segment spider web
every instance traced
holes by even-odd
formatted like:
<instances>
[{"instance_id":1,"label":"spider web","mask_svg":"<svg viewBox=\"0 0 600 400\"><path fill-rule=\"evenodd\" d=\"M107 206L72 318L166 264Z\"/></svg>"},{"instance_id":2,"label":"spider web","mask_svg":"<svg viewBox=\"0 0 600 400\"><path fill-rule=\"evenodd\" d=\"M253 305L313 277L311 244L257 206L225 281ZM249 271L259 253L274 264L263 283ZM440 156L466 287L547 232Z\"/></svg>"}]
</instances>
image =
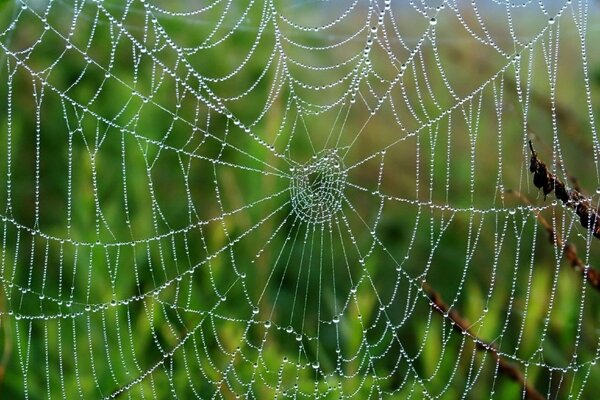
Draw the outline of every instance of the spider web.
<instances>
[{"instance_id":1,"label":"spider web","mask_svg":"<svg viewBox=\"0 0 600 400\"><path fill-rule=\"evenodd\" d=\"M598 296L582 276L569 268L558 241L549 242L538 217L545 216L556 235L576 246L588 270L600 256L597 243L569 208L538 193L529 173L529 139L560 180L586 188L595 207L600 183L593 75L596 14L588 1L446 2L335 1L327 2L216 0L194 5L176 1L38 1L0 3L2 102L2 260L0 265L3 392L26 398L191 398L519 398L532 386L544 396L590 398L599 390ZM523 383L511 379L502 358L522 373Z\"/></svg>"}]
</instances>

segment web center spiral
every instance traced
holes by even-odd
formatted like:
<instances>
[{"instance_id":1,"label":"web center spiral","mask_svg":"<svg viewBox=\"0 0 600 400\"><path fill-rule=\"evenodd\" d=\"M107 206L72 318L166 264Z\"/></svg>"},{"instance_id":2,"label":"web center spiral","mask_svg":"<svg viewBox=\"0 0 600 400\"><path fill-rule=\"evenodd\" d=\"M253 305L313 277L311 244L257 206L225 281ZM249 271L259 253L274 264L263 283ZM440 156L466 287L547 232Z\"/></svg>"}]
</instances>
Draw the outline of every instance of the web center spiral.
<instances>
[{"instance_id":1,"label":"web center spiral","mask_svg":"<svg viewBox=\"0 0 600 400\"><path fill-rule=\"evenodd\" d=\"M336 212L341 209L343 201L343 194L346 183L347 174L343 162L336 149L330 149L313 156L312 160L303 165L292 168L291 191L291 200L293 209L296 215L305 222L319 224L330 220Z\"/></svg>"}]
</instances>

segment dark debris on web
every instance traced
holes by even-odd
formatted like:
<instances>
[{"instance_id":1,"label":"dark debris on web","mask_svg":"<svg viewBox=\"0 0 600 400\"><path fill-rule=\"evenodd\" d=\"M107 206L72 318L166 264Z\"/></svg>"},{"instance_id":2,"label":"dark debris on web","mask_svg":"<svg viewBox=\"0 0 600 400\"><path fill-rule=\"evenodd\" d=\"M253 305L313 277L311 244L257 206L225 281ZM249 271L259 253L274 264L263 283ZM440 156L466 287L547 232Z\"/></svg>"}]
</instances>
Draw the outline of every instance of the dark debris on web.
<instances>
[{"instance_id":1,"label":"dark debris on web","mask_svg":"<svg viewBox=\"0 0 600 400\"><path fill-rule=\"evenodd\" d=\"M596 238L600 238L600 222L598 209L593 207L590 199L585 196L575 189L568 189L564 183L554 174L548 168L544 162L539 159L530 139L529 144L532 153L530 161L530 171L533 175L533 182L535 186L543 191L545 200L547 195L554 191L556 198L561 201L565 205L575 210L583 227L591 231Z\"/></svg>"}]
</instances>

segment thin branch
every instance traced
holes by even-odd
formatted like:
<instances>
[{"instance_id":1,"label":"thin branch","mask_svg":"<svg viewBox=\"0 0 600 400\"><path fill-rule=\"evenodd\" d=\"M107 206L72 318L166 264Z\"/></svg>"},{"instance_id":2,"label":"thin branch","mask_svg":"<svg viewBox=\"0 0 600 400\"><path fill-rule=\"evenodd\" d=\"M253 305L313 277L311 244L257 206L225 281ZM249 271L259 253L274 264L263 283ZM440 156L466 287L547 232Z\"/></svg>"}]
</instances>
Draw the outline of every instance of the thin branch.
<instances>
[{"instance_id":1,"label":"thin branch","mask_svg":"<svg viewBox=\"0 0 600 400\"><path fill-rule=\"evenodd\" d=\"M571 184L573 189L579 192L583 192L582 191L580 184L577 178L573 175L571 175L567 169L558 158L555 162L556 162L556 169L562 170L568 180ZM535 129L526 121L527 132L534 137L535 140L545 146L543 147L549 151L553 150L549 146L542 141L541 137Z\"/></svg>"},{"instance_id":2,"label":"thin branch","mask_svg":"<svg viewBox=\"0 0 600 400\"><path fill-rule=\"evenodd\" d=\"M544 162L539 159L531 141L528 142L532 153L530 163L530 171L533 175L533 182L536 187L542 189L545 197L554 190L556 198L562 201L564 205L574 209L580 220L581 225L592 233L596 238L600 238L600 219L598 216L598 210L592 207L591 200L575 189L567 189L564 183L554 174L549 170Z\"/></svg>"},{"instance_id":3,"label":"thin branch","mask_svg":"<svg viewBox=\"0 0 600 400\"><path fill-rule=\"evenodd\" d=\"M493 357L497 364L499 373L519 383L526 398L533 400L544 400L545 398L532 386L528 383L522 373L515 364L508 361L501 355L495 345L486 342L477 337L470 329L471 324L466 319L462 317L456 309L449 309L448 305L443 300L440 294L438 293L426 283L423 283L423 287L433 304L432 307L435 311L443 315L447 314L454 323L453 328L459 332L468 332L475 340L476 349L480 351L489 353Z\"/></svg>"},{"instance_id":4,"label":"thin branch","mask_svg":"<svg viewBox=\"0 0 600 400\"><path fill-rule=\"evenodd\" d=\"M534 211L537 219L542 226L547 231L549 242L562 250L566 260L567 260L573 269L584 277L593 288L600 292L600 271L584 263L578 256L576 246L571 243L563 242L560 236L553 228L550 222L544 218L540 211ZM520 192L513 190L509 190L508 193L512 193L525 203L530 204L528 198Z\"/></svg>"}]
</instances>

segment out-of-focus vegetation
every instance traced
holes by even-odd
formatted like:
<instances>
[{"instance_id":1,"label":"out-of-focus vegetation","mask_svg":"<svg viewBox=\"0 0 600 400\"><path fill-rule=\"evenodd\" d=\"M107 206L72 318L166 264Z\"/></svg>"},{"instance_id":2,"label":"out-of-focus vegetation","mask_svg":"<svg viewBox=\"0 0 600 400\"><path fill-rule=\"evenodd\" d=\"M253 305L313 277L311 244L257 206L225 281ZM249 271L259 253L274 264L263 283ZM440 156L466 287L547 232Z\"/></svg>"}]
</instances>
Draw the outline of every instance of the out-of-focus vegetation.
<instances>
[{"instance_id":1,"label":"out-of-focus vegetation","mask_svg":"<svg viewBox=\"0 0 600 400\"><path fill-rule=\"evenodd\" d=\"M15 24L1 37L0 94L0 207L3 217L0 347L0 392L5 398L82 397L103 397L143 376L129 396L233 397L232 391L262 399L297 385L308 394L341 384L345 394L357 390L356 398L378 397L377 389L392 391L410 377L396 396L422 398L422 383L431 394L454 399L467 390L470 398L518 398L519 384L498 373L493 358L475 350L473 341L453 332L451 323L435 313L402 274L427 283L473 324L475 334L522 362L514 362L540 392L593 398L600 389L600 371L588 363L576 370L569 367L597 357L600 295L584 285L580 275L561 262L526 204L552 206L552 196L545 200L530 183L526 140L532 136L540 155L560 174L576 177L582 191L597 198L598 176L594 161L592 118L599 118L600 68L597 14L591 13L586 51L594 117L589 116L578 31L568 11L560 19L560 34L547 34L521 53L520 76L505 57L474 39L447 9L439 13L434 43L453 96L446 88L429 41L414 60L379 111L372 117L364 102L375 104L369 91L381 92L384 85L373 75L359 86L364 98L315 116L303 102L304 120L289 101L292 91L307 103L324 104L340 95L347 84L317 93L299 84L325 85L352 71L353 63L339 69L315 72L270 56L279 44L290 58L312 66L334 65L363 50L367 30L345 46L312 52L286 41L279 43L272 22L261 29L262 2L253 5L236 33L226 36L247 3L236 4L237 12L225 13L220 5L196 18L155 14L168 36L182 48L200 46L224 14L223 26L205 43L223 42L184 57L200 76L219 78L237 70L262 31L259 44L232 80L200 82L171 47L152 30L141 3L133 2L121 24L131 36L155 49L152 55L176 74L170 76L101 13L91 4L83 4L71 33L74 4L54 1L45 18L53 28L45 31L42 19L11 1L0 1L0 32ZM329 131L340 135L339 148L350 148L344 163L351 168L347 181L367 190L347 186L344 213L349 220L329 236L329 229L298 227L288 202L289 165L306 163L315 148L329 147ZM600 266L600 251L566 209L556 205L541 211L592 266ZM350 35L365 23L363 9L327 37L295 31L279 19L281 32L304 46L319 46ZM345 358L357 352L366 336L377 359L344 360L344 379L323 379L308 368L296 368L319 355L320 368L331 373L339 362L337 347ZM403 8L397 11L397 29L412 47L429 23ZM219 98L234 97L251 88L245 97L223 102L235 117L276 150L271 151L213 108ZM373 69L383 79L394 79L399 67L376 45L372 51ZM548 24L544 17L518 14L513 22L518 37L528 37ZM328 5L316 17L300 4L286 15L304 23L332 20L339 10ZM506 20L485 19L500 48L512 55ZM386 304L385 315L396 327L401 346L379 346L391 341L379 303ZM295 236L332 245L308 251L305 246L286 247ZM127 9L121 1L104 1L104 7L118 20ZM184 338L186 343L165 363L143 375ZM399 62L410 58L399 42L388 38ZM286 326L305 334L302 354ZM221 219L199 224L264 198L263 202ZM217 255L208 257L248 230L252 233ZM271 87L284 76L294 78L278 91ZM344 309L339 327L318 322L331 320ZM366 260L362 267L347 227ZM32 10L44 16L47 4L39 1ZM169 2L168 9L187 9L184 2ZM389 145L384 158L368 156ZM462 97L474 97L445 115ZM465 12L466 22L475 26L476 15ZM271 330L251 321L274 321ZM215 385L225 376L234 388ZM407 201L382 201L380 193ZM403 266L398 281L394 258ZM260 304L260 313L254 318L252 304ZM239 383L256 379L249 390ZM349 114L343 128L338 116ZM392 110L398 114L404 130L396 122ZM348 295L359 281L356 297ZM186 84L202 97L189 94ZM157 296L142 296L159 288ZM386 20L385 32L395 28ZM548 75L556 67L556 81Z\"/></svg>"}]
</instances>

